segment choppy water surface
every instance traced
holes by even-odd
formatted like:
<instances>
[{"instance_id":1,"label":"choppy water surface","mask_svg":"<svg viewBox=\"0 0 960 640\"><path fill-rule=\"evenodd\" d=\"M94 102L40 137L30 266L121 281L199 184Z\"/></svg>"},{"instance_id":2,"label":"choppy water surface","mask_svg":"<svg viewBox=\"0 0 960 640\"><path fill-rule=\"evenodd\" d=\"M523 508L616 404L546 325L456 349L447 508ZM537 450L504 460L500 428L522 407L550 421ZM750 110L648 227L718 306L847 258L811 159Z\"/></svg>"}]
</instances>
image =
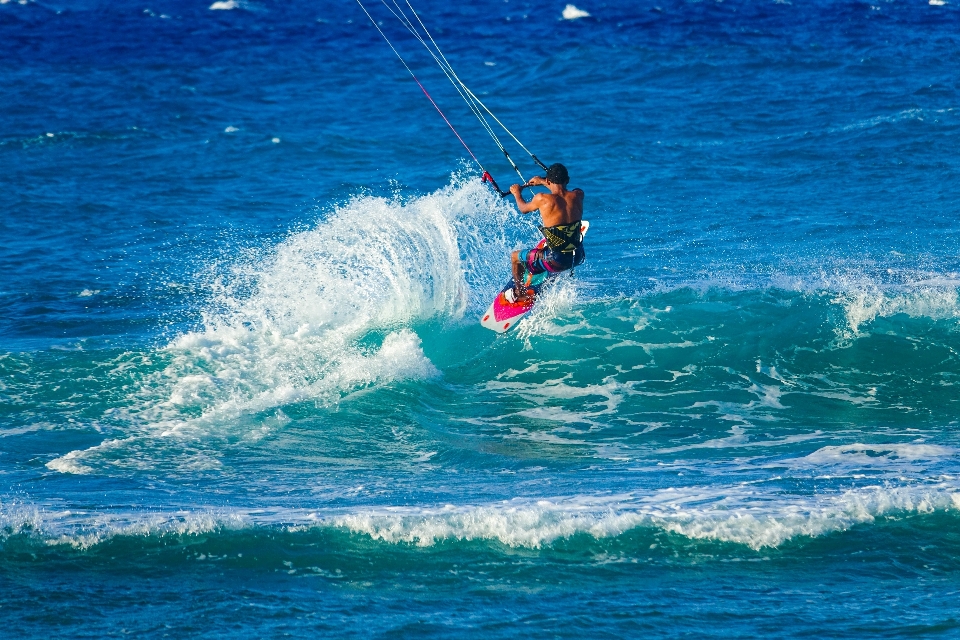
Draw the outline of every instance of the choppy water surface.
<instances>
[{"instance_id":1,"label":"choppy water surface","mask_svg":"<svg viewBox=\"0 0 960 640\"><path fill-rule=\"evenodd\" d=\"M951 2L689 2L578 4L589 16L564 20L564 6L501 2L416 4L461 76L543 160L565 162L587 195L588 262L553 288L517 330L498 338L476 320L507 274L509 252L537 240L535 224L481 184L458 143L354 3L191 3L0 2L0 208L0 621L12 636L513 636L794 637L953 636L960 632L960 437L960 175L960 12ZM509 169L420 47L372 2L370 7L469 142L503 184Z\"/></svg>"}]
</instances>

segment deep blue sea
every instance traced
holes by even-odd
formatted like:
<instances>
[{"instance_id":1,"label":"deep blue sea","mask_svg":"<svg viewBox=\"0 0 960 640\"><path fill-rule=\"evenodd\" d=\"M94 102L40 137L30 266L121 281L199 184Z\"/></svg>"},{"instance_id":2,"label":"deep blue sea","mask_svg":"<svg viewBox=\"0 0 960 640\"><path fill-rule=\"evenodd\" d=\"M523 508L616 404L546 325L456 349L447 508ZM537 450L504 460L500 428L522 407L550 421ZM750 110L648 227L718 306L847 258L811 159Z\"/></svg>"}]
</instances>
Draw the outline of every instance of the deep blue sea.
<instances>
[{"instance_id":1,"label":"deep blue sea","mask_svg":"<svg viewBox=\"0 0 960 640\"><path fill-rule=\"evenodd\" d=\"M544 163L563 162L585 197L587 263L557 280L514 331L496 336L477 321L509 273L509 253L538 241L537 223L479 181L480 171L354 1L0 0L0 636L12 638L536 637L755 638L960 637L960 3L955 0L666 0L546 2L416 0L413 4L462 80ZM504 188L519 179L425 50L381 3L363 2L480 160ZM541 170L504 134L525 178Z\"/></svg>"}]
</instances>

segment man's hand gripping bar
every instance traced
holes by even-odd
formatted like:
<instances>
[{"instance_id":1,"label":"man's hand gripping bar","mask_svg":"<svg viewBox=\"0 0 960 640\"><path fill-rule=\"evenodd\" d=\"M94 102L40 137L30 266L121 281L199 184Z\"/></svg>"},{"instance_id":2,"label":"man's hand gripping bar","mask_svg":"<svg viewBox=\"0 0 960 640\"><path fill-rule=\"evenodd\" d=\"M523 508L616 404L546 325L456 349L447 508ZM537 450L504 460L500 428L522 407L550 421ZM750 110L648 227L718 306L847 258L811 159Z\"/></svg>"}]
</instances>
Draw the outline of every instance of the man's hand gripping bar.
<instances>
[{"instance_id":1,"label":"man's hand gripping bar","mask_svg":"<svg viewBox=\"0 0 960 640\"><path fill-rule=\"evenodd\" d=\"M489 173L485 171L481 178L482 182L489 183L502 198L506 198L512 194L508 191L501 190L493 178ZM521 189L528 188L532 186L537 186L528 183L521 185Z\"/></svg>"}]
</instances>

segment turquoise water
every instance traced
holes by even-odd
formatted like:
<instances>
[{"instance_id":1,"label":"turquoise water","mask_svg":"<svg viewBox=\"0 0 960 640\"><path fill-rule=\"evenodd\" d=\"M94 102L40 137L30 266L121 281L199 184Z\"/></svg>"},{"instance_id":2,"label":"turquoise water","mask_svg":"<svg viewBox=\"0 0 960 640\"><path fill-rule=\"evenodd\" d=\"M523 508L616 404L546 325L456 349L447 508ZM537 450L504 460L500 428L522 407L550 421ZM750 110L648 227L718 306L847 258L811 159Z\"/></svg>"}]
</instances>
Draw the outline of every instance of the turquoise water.
<instances>
[{"instance_id":1,"label":"turquoise water","mask_svg":"<svg viewBox=\"0 0 960 640\"><path fill-rule=\"evenodd\" d=\"M960 153L960 15L953 4L688 2L577 4L591 16L563 20L564 6L512 1L466 5L416 3L462 79L546 162L563 161L586 194L587 262L550 289L519 327L502 337L480 327L477 318L509 276L509 253L537 242L536 224L479 182L477 169L357 6L346 3L49 3L0 3L0 162L0 620L10 637L317 637L853 637L956 636L960 627L960 465L957 430L960 401ZM416 42L371 4L419 76L502 187L510 183L510 169Z\"/></svg>"}]
</instances>

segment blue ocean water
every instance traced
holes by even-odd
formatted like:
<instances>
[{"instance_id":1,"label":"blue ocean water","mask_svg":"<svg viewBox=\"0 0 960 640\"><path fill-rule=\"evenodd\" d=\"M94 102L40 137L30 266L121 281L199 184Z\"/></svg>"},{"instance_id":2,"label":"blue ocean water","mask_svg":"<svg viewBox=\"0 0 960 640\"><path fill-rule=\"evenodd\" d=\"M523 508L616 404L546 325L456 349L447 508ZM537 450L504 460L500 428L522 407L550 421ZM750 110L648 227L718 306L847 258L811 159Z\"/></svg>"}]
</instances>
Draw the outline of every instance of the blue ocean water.
<instances>
[{"instance_id":1,"label":"blue ocean water","mask_svg":"<svg viewBox=\"0 0 960 640\"><path fill-rule=\"evenodd\" d=\"M501 337L478 326L478 316L508 276L509 252L537 242L535 222L480 183L478 169L354 2L0 0L0 634L9 637L733 637L956 637L960 632L960 300L960 6L950 0L577 2L585 17L563 19L566 3L416 1L415 6L462 79L544 162L564 162L586 196L587 262L555 285L517 329ZM381 4L365 3L468 143L504 187L513 180L508 165L426 53ZM537 168L510 145L526 177Z\"/></svg>"}]
</instances>

